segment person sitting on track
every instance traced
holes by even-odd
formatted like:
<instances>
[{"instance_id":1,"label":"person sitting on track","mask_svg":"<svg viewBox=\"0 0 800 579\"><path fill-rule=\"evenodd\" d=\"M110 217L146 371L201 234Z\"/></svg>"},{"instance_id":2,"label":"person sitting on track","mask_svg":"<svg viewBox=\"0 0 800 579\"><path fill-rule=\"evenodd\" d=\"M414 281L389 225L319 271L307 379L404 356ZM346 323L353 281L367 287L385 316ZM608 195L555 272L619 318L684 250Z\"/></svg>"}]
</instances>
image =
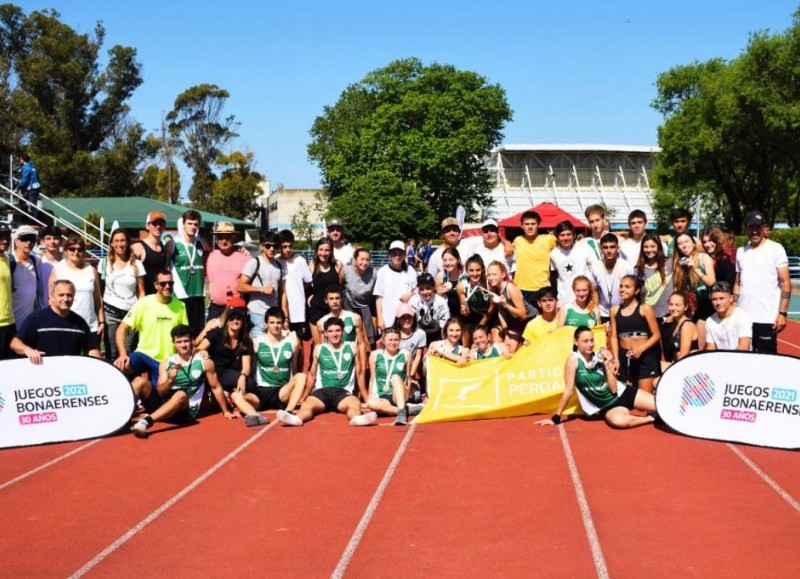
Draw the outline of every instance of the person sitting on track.
<instances>
[{"instance_id":1,"label":"person sitting on track","mask_svg":"<svg viewBox=\"0 0 800 579\"><path fill-rule=\"evenodd\" d=\"M343 342L353 344L356 348L359 358L361 374L356 377L358 384L366 384L366 378L365 374L367 363L367 354L369 347L368 340L362 319L360 314L343 309L344 293L344 288L337 284L326 287L324 300L330 312L319 319L316 325L319 336L324 335L324 322L331 317L336 317L342 320L344 324L344 330L342 338Z\"/></svg>"},{"instance_id":2,"label":"person sitting on track","mask_svg":"<svg viewBox=\"0 0 800 579\"><path fill-rule=\"evenodd\" d=\"M630 411L634 409L655 414L655 399L651 393L640 390L636 387L620 385L624 390L620 392L614 370L615 366L613 356L610 350L602 348L595 355L594 348L595 343L593 331L585 325L575 329L573 351L567 359L564 371L565 389L555 414L550 418L537 421L537 425L556 425L562 423L562 414L577 388L582 409L589 416L598 414L612 427L623 429L652 423L655 419L654 414L643 416L632 415Z\"/></svg>"},{"instance_id":3,"label":"person sitting on track","mask_svg":"<svg viewBox=\"0 0 800 579\"><path fill-rule=\"evenodd\" d=\"M170 330L176 353L168 357L159 364L158 382L155 390L148 379L138 375L133 382L134 392L142 401L149 414L143 416L130 428L136 437L143 438L148 437L148 429L155 422L175 417L182 420L190 420L196 417L205 393L205 384L209 385L217 402L222 410L224 417L228 419L236 417L230 410L221 385L217 377L213 361L195 354L192 338L192 329L187 325L181 324Z\"/></svg>"},{"instance_id":4,"label":"person sitting on track","mask_svg":"<svg viewBox=\"0 0 800 579\"><path fill-rule=\"evenodd\" d=\"M249 379L246 389L242 379L232 395L232 399L237 408L243 413L245 425L251 427L265 424L269 421L257 412L261 410L275 409L293 413L305 391L307 376L303 373L294 373L299 366L298 359L301 343L294 331L284 337L282 330L286 319L283 311L278 307L270 307L266 313L266 327L267 333L256 338L254 345L255 357L255 385Z\"/></svg>"},{"instance_id":5,"label":"person sitting on track","mask_svg":"<svg viewBox=\"0 0 800 579\"><path fill-rule=\"evenodd\" d=\"M472 330L472 349L470 353L470 360L474 361L498 357L510 359L513 355L502 342L493 342L490 338L490 332L487 326L480 324Z\"/></svg>"},{"instance_id":6,"label":"person sitting on track","mask_svg":"<svg viewBox=\"0 0 800 579\"><path fill-rule=\"evenodd\" d=\"M324 323L325 342L315 346L312 364L307 382L307 387L312 384L314 389L303 402L296 415L280 409L276 415L282 423L289 426L301 426L318 414L335 411L346 415L352 426L366 426L374 423L377 417L375 412L362 413L358 398L353 395L356 378L360 373L360 361L354 344L343 342L344 323L340 318L332 317ZM359 384L359 389L366 400L367 394L363 384Z\"/></svg>"},{"instance_id":7,"label":"person sitting on track","mask_svg":"<svg viewBox=\"0 0 800 579\"><path fill-rule=\"evenodd\" d=\"M393 326L386 329L383 336L384 348L371 352L369 360L371 381L369 397L367 403L369 408L382 415L396 416L395 425L407 425L407 416L418 414L422 410L423 404L407 404L409 388L409 377L408 372L410 360L410 355L408 351L400 349L400 331Z\"/></svg>"}]
</instances>

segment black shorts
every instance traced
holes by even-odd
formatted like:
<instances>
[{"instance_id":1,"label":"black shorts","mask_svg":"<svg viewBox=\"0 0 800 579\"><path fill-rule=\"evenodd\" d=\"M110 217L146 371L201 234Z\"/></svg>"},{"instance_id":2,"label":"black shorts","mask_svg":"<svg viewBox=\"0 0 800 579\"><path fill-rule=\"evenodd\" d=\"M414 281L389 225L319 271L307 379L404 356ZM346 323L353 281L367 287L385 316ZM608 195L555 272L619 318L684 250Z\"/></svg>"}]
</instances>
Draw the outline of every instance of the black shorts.
<instances>
[{"instance_id":1,"label":"black shorts","mask_svg":"<svg viewBox=\"0 0 800 579\"><path fill-rule=\"evenodd\" d=\"M340 403L346 398L353 395L341 388L329 387L327 388L320 388L312 391L310 395L320 400L324 404L325 412L336 412Z\"/></svg>"},{"instance_id":2,"label":"black shorts","mask_svg":"<svg viewBox=\"0 0 800 579\"><path fill-rule=\"evenodd\" d=\"M600 415L603 416L609 411L614 408L621 407L625 408L629 410L633 410L636 396L638 389L636 386L627 386L621 396L613 403L607 407L601 410Z\"/></svg>"},{"instance_id":3,"label":"black shorts","mask_svg":"<svg viewBox=\"0 0 800 579\"><path fill-rule=\"evenodd\" d=\"M289 326L290 331L294 331L299 339L302 341L307 341L311 339L311 334L309 324L308 322L299 322L295 323L290 323Z\"/></svg>"},{"instance_id":4,"label":"black shorts","mask_svg":"<svg viewBox=\"0 0 800 579\"><path fill-rule=\"evenodd\" d=\"M10 348L10 344L16 333L16 329L15 324L11 324L0 328L0 359L10 359L15 357Z\"/></svg>"},{"instance_id":5,"label":"black shorts","mask_svg":"<svg viewBox=\"0 0 800 579\"><path fill-rule=\"evenodd\" d=\"M268 387L256 386L252 392L248 388L248 392L251 392L256 395L259 400L259 410L265 410L269 409L282 410L286 408L286 404L280 400L279 394L281 389L280 387Z\"/></svg>"},{"instance_id":6,"label":"black shorts","mask_svg":"<svg viewBox=\"0 0 800 579\"><path fill-rule=\"evenodd\" d=\"M660 361L661 355L659 347L652 347L644 352L638 359L631 359L626 356L627 350L620 347L620 365L618 379L623 382L629 382L635 386L639 379L655 378L661 375L661 366Z\"/></svg>"},{"instance_id":7,"label":"black shorts","mask_svg":"<svg viewBox=\"0 0 800 579\"><path fill-rule=\"evenodd\" d=\"M777 336L772 324L766 323L752 323L752 351L760 353L777 353Z\"/></svg>"}]
</instances>

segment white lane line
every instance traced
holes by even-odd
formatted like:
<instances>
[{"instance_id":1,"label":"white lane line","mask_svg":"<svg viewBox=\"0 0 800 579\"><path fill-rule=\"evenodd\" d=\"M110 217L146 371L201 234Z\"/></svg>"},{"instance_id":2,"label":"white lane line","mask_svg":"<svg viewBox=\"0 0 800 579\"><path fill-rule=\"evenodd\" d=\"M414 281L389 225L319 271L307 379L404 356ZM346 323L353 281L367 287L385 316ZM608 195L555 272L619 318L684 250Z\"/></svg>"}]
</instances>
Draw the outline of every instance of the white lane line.
<instances>
[{"instance_id":1,"label":"white lane line","mask_svg":"<svg viewBox=\"0 0 800 579\"><path fill-rule=\"evenodd\" d=\"M160 516L166 511L197 487L245 449L272 428L279 421L275 420L236 448L192 482L120 537L105 549L99 553L73 574L69 577L74 578L81 577L100 563Z\"/></svg>"},{"instance_id":2,"label":"white lane line","mask_svg":"<svg viewBox=\"0 0 800 579\"><path fill-rule=\"evenodd\" d=\"M362 517L352 535L336 567L331 576L331 579L341 579L343 576L370 522L372 517L378 506L385 490L388 485L415 430L416 424L412 423L396 452Z\"/></svg>"},{"instance_id":3,"label":"white lane line","mask_svg":"<svg viewBox=\"0 0 800 579\"><path fill-rule=\"evenodd\" d=\"M786 345L793 347L797 349L800 349L800 346L791 342L784 340L783 340L779 338L778 341L779 342Z\"/></svg>"},{"instance_id":4,"label":"white lane line","mask_svg":"<svg viewBox=\"0 0 800 579\"><path fill-rule=\"evenodd\" d=\"M593 521L588 503L582 485L578 471L563 424L559 424L558 427L561 440L567 460L569 469L579 506L588 541L589 543L598 577L602 579L608 579L609 575L602 550Z\"/></svg>"},{"instance_id":5,"label":"white lane line","mask_svg":"<svg viewBox=\"0 0 800 579\"><path fill-rule=\"evenodd\" d=\"M800 503L796 500L775 481L763 471L751 460L746 456L737 448L729 443L725 443L729 448L766 483L797 512L800 512Z\"/></svg>"},{"instance_id":6,"label":"white lane line","mask_svg":"<svg viewBox=\"0 0 800 579\"><path fill-rule=\"evenodd\" d=\"M10 480L0 484L0 491L1 491L15 484L72 456L100 442L103 439L95 439L61 456L41 465Z\"/></svg>"}]
</instances>

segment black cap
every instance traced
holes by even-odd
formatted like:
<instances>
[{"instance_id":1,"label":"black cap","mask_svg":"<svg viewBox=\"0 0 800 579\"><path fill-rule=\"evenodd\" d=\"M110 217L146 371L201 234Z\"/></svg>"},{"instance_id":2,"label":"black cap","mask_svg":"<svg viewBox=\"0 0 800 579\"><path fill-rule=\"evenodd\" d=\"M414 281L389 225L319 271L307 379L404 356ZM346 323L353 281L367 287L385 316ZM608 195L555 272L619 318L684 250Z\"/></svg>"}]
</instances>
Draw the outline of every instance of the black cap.
<instances>
[{"instance_id":1,"label":"black cap","mask_svg":"<svg viewBox=\"0 0 800 579\"><path fill-rule=\"evenodd\" d=\"M755 225L762 226L766 225L766 221L763 214L757 211L749 211L744 217L744 222L745 226L753 226Z\"/></svg>"},{"instance_id":2,"label":"black cap","mask_svg":"<svg viewBox=\"0 0 800 579\"><path fill-rule=\"evenodd\" d=\"M429 272L424 272L419 274L417 278L417 285L421 285L425 284L432 285L436 285L433 277Z\"/></svg>"}]
</instances>

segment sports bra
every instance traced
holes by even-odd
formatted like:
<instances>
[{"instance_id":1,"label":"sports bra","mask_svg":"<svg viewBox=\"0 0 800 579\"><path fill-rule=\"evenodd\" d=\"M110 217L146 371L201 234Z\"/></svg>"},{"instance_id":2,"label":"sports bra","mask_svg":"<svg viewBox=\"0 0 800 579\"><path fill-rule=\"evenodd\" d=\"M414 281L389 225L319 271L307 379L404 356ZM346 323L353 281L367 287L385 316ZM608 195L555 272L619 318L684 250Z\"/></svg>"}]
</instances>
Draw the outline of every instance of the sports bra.
<instances>
[{"instance_id":1,"label":"sports bra","mask_svg":"<svg viewBox=\"0 0 800 579\"><path fill-rule=\"evenodd\" d=\"M627 316L622 315L622 306L616 311L615 319L618 338L639 337L650 337L651 333L647 321L640 313L641 304L637 304L634 312Z\"/></svg>"}]
</instances>

